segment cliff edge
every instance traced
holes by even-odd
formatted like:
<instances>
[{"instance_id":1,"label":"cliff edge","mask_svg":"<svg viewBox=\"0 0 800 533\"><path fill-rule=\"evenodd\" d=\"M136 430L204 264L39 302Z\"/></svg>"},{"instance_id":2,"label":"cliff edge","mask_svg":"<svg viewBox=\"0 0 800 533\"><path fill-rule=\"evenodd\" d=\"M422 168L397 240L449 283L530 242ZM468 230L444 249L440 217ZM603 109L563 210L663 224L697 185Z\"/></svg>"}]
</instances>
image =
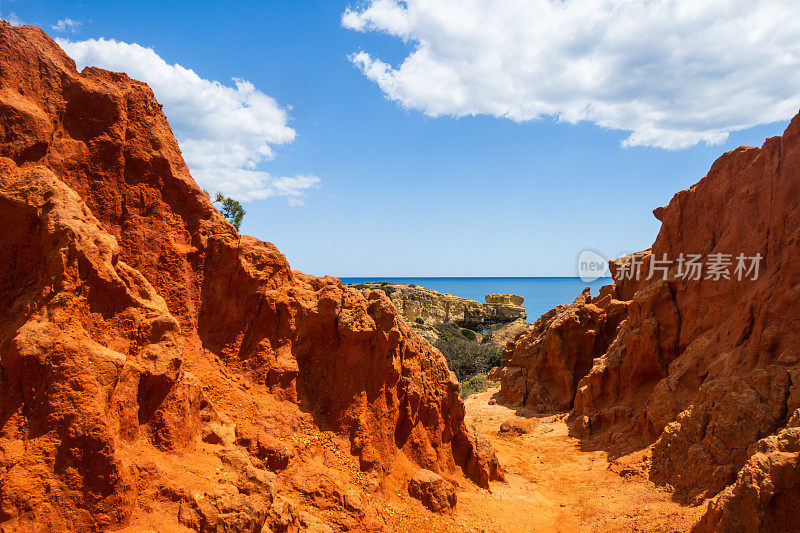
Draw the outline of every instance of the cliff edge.
<instances>
[{"instance_id":1,"label":"cliff edge","mask_svg":"<svg viewBox=\"0 0 800 533\"><path fill-rule=\"evenodd\" d=\"M485 328L506 324L528 318L523 305L524 300L522 296L501 293L486 295L485 303L456 296L416 285L401 283L370 282L351 285L360 290L379 290L385 292L400 314L410 322L422 321L423 324L436 325L450 323L463 327L479 331Z\"/></svg>"}]
</instances>

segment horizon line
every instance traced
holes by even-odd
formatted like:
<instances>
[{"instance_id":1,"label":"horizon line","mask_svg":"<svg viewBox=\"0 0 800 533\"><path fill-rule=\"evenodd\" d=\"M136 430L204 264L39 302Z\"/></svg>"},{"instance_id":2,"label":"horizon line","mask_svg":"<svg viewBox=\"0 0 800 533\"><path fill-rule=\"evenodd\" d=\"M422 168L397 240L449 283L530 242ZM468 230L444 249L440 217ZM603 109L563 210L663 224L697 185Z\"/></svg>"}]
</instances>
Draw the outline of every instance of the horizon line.
<instances>
[{"instance_id":1,"label":"horizon line","mask_svg":"<svg viewBox=\"0 0 800 533\"><path fill-rule=\"evenodd\" d=\"M341 279L363 278L380 280L387 279L581 279L580 276L412 276L347 276L329 275ZM603 276L596 279L613 279L613 276Z\"/></svg>"}]
</instances>

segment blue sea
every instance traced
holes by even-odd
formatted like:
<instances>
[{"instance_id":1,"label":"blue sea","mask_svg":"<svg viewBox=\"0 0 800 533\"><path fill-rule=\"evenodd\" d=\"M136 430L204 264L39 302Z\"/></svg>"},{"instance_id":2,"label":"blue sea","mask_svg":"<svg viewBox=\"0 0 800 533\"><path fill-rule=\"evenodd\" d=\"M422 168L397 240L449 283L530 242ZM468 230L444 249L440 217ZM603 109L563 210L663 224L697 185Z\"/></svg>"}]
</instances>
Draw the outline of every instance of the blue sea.
<instances>
[{"instance_id":1,"label":"blue sea","mask_svg":"<svg viewBox=\"0 0 800 533\"><path fill-rule=\"evenodd\" d=\"M483 302L485 295L493 293L510 293L523 296L525 300L523 304L528 315L528 322L532 322L547 311L559 304L571 303L587 286L591 287L593 297L597 295L601 286L612 283L612 278L602 278L590 283L583 282L580 278L566 277L421 277L417 278L391 277L384 278L376 277L340 278L343 283L384 282L413 284L428 288L436 291Z\"/></svg>"}]
</instances>

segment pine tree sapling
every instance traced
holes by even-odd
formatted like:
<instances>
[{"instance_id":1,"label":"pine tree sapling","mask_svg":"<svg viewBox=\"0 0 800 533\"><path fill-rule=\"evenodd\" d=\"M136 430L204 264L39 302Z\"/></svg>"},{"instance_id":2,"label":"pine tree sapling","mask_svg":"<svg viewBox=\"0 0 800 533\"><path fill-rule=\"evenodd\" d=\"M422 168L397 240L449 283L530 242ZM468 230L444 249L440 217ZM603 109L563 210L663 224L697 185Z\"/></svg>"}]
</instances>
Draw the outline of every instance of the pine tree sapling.
<instances>
[{"instance_id":1,"label":"pine tree sapling","mask_svg":"<svg viewBox=\"0 0 800 533\"><path fill-rule=\"evenodd\" d=\"M244 208L241 206L240 202L229 197L224 196L221 192L217 191L213 200L212 199L212 204L220 204L220 213L233 225L237 232L239 231L241 223L246 212ZM207 191L204 190L205 193L210 196Z\"/></svg>"}]
</instances>

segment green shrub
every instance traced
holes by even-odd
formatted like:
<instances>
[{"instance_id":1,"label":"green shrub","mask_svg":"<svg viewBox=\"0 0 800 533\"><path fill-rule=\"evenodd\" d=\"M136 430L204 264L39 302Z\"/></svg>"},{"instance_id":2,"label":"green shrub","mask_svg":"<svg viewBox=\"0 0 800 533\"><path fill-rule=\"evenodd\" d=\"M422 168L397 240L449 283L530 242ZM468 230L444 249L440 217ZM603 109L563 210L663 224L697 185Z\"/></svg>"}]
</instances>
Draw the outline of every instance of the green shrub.
<instances>
[{"instance_id":1,"label":"green shrub","mask_svg":"<svg viewBox=\"0 0 800 533\"><path fill-rule=\"evenodd\" d=\"M488 383L485 375L482 374L476 375L461 384L461 396L463 400L471 395L486 391L488 387Z\"/></svg>"},{"instance_id":2,"label":"green shrub","mask_svg":"<svg viewBox=\"0 0 800 533\"><path fill-rule=\"evenodd\" d=\"M422 318L418 317L415 320L416 323L419 324L424 324L424 320Z\"/></svg>"},{"instance_id":3,"label":"green shrub","mask_svg":"<svg viewBox=\"0 0 800 533\"><path fill-rule=\"evenodd\" d=\"M244 208L241 206L240 202L229 197L224 196L221 192L217 191L211 204L220 204L220 213L233 225L237 232L239 231L241 223L246 212ZM207 190L203 189L204 193L211 198L211 196Z\"/></svg>"},{"instance_id":4,"label":"green shrub","mask_svg":"<svg viewBox=\"0 0 800 533\"><path fill-rule=\"evenodd\" d=\"M450 369L455 373L458 380L463 381L479 374L485 374L495 366L499 366L501 348L493 345L473 342L461 336L440 332L440 340L433 345L443 353Z\"/></svg>"},{"instance_id":5,"label":"green shrub","mask_svg":"<svg viewBox=\"0 0 800 533\"><path fill-rule=\"evenodd\" d=\"M476 336L475 332L471 330L465 328L460 330L461 335L468 339L468 340L475 341L477 337Z\"/></svg>"}]
</instances>

